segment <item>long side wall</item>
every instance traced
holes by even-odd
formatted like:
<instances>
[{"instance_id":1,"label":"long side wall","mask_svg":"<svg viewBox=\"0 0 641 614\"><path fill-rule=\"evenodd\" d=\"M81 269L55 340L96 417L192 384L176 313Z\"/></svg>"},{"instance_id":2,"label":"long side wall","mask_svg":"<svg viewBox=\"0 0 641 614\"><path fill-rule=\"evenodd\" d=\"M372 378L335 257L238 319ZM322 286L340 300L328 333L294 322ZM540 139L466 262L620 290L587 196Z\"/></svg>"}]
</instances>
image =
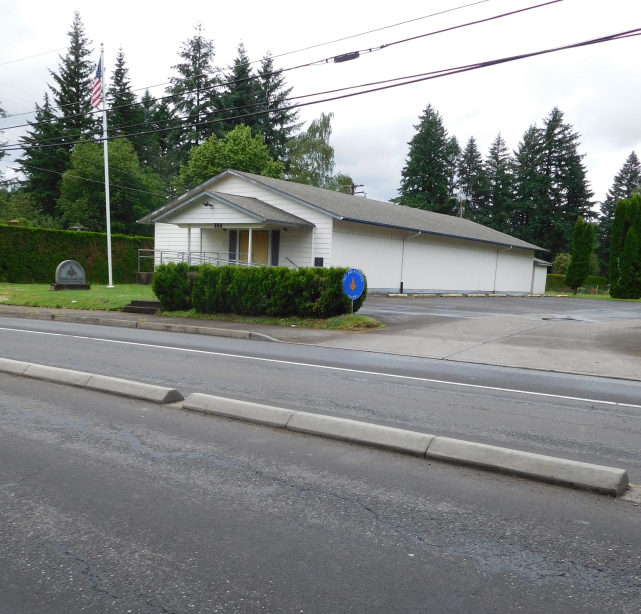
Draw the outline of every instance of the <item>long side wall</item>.
<instances>
[{"instance_id":1,"label":"long side wall","mask_svg":"<svg viewBox=\"0 0 641 614\"><path fill-rule=\"evenodd\" d=\"M332 265L361 268L368 279L368 287L374 291L399 292L402 280L404 292L450 292L454 293L473 292L530 293L532 285L533 251L514 249L477 242L400 231L346 222L335 222Z\"/></svg>"}]
</instances>

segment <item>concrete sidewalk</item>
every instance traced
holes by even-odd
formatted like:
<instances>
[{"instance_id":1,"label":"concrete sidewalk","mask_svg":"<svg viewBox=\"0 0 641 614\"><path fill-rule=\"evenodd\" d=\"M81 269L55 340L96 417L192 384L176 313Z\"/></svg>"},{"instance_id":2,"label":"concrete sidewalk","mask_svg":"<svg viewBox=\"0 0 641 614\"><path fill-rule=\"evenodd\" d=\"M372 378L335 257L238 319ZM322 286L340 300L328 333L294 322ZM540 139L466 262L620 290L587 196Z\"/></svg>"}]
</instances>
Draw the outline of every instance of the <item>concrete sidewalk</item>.
<instances>
[{"instance_id":1,"label":"concrete sidewalk","mask_svg":"<svg viewBox=\"0 0 641 614\"><path fill-rule=\"evenodd\" d=\"M401 324L394 318L379 317L388 327L361 333L356 333L184 318L111 312L27 307L0 305L0 316L42 319L213 335L249 339L260 339L457 361L618 378L641 381L641 317L605 318L595 321L530 313L517 315L486 314L470 317L430 317L416 318Z\"/></svg>"}]
</instances>

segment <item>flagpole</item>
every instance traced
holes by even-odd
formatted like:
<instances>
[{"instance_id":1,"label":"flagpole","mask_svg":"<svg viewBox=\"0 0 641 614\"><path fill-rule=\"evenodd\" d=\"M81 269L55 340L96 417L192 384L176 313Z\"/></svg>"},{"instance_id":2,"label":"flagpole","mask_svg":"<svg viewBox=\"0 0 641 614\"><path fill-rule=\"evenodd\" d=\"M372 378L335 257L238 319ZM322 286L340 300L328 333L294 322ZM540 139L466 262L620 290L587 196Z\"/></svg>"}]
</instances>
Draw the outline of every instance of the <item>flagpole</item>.
<instances>
[{"instance_id":1,"label":"flagpole","mask_svg":"<svg viewBox=\"0 0 641 614\"><path fill-rule=\"evenodd\" d=\"M111 233L110 214L109 168L108 157L107 123L105 87L104 47L101 43L101 54L100 58L101 68L102 108L104 164L105 197L106 211L107 250L108 264L108 288L113 288L112 265Z\"/></svg>"}]
</instances>

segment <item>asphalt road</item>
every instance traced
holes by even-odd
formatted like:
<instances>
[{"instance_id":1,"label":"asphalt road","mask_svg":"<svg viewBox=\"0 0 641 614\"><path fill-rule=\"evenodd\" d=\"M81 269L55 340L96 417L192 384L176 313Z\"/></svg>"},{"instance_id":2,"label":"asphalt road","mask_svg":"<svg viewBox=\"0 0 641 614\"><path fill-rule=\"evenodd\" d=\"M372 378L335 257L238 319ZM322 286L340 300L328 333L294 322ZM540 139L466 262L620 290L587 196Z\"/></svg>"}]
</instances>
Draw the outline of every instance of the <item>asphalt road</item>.
<instances>
[{"instance_id":1,"label":"asphalt road","mask_svg":"<svg viewBox=\"0 0 641 614\"><path fill-rule=\"evenodd\" d=\"M415 430L627 469L632 483L641 483L641 383L458 363L372 353L179 334L43 321L3 319L0 332L4 357L59 366L174 387L187 394L195 391L318 413L330 414Z\"/></svg>"},{"instance_id":2,"label":"asphalt road","mask_svg":"<svg viewBox=\"0 0 641 614\"><path fill-rule=\"evenodd\" d=\"M213 418L108 395L0 374L0 613L5 614L92 612L98 613L331 612L491 612L638 613L641 590L641 507L621 500L242 423ZM190 371L195 362L174 355L175 370ZM58 338L60 356L75 356L78 349ZM129 345L121 349L122 359L142 360ZM220 366L204 361L214 380ZM50 351L40 338L42 359ZM106 366L112 359L100 344Z\"/></svg>"}]
</instances>

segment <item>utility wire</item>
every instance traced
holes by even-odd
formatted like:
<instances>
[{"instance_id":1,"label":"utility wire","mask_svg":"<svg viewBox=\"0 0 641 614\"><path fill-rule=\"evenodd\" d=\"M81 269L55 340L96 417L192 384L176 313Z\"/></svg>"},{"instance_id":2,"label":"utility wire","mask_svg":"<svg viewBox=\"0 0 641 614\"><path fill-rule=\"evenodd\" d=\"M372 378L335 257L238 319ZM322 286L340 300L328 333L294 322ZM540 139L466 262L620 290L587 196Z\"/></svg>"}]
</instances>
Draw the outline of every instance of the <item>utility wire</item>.
<instances>
[{"instance_id":1,"label":"utility wire","mask_svg":"<svg viewBox=\"0 0 641 614\"><path fill-rule=\"evenodd\" d=\"M447 28L384 44L372 48L360 50L359 53L369 53L414 40L487 22L564 1L565 0L550 0L546 2L482 19L468 22ZM151 99L155 102L174 98L196 92L206 92L217 88L281 74L287 72L316 65L326 64L345 54L341 54L290 67L276 70L263 75L256 75L246 78L219 83L207 88L188 90L179 94L171 94ZM132 103L112 107L112 109L129 107L143 104L139 101ZM9 117L31 114L36 111L28 111L4 116ZM28 123L19 125L2 128L4 130L28 126L32 124ZM60 110L64 107L79 104L75 102L57 107L52 104L52 108ZM64 117L68 119L87 115L87 112ZM139 88L132 91L138 91L157 86L149 86L145 88ZM95 114L101 111L90 111L89 114Z\"/></svg>"},{"instance_id":2,"label":"utility wire","mask_svg":"<svg viewBox=\"0 0 641 614\"><path fill-rule=\"evenodd\" d=\"M277 111L283 111L341 99L353 97L394 88L452 75L524 59L571 49L583 47L641 35L641 27L630 30L597 38L552 48L461 66L410 76L391 79L387 84L364 90L278 108ZM178 129L176 127L139 132L127 135L118 135L107 138L113 140L120 138L128 138L150 134L156 134ZM183 129L219 123L226 120L220 119L199 122L182 126ZM44 148L65 146L88 141L84 140L48 145L34 145L30 148ZM262 114L274 112L274 110L243 114L232 118L237 120ZM0 150L10 151L18 148L12 147L0 147ZM98 143L105 139L99 138L92 141ZM399 83L388 83L392 81L403 81Z\"/></svg>"}]
</instances>

